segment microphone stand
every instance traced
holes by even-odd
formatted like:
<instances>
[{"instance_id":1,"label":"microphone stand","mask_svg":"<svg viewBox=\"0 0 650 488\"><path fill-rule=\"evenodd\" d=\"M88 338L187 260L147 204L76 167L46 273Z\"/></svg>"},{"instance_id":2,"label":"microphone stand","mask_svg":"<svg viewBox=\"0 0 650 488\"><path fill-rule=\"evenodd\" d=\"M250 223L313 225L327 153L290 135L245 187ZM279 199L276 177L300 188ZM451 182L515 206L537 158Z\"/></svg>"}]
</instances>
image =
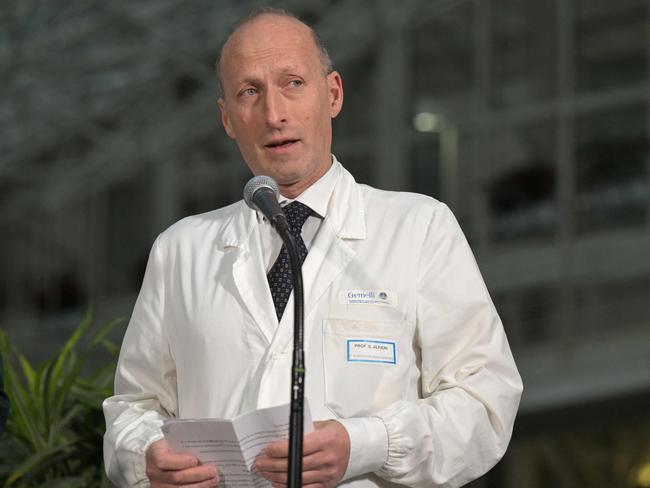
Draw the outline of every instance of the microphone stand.
<instances>
[{"instance_id":1,"label":"microphone stand","mask_svg":"<svg viewBox=\"0 0 650 488\"><path fill-rule=\"evenodd\" d=\"M292 379L290 413L289 444L288 488L302 488L303 429L304 403L304 377L305 373L303 339L304 329L304 301L303 280L300 260L294 235L290 232L286 217L284 214L275 216L271 221L282 239L287 250L291 267L294 296L294 340L292 370Z\"/></svg>"}]
</instances>

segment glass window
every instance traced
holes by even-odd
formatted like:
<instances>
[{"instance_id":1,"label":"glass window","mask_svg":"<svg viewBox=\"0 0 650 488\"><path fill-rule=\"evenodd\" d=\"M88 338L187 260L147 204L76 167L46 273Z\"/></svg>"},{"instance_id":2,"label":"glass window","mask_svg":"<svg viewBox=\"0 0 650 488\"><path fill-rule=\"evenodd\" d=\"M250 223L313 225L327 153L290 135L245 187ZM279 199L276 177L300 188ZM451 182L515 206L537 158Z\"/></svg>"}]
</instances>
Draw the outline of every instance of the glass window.
<instances>
[{"instance_id":1,"label":"glass window","mask_svg":"<svg viewBox=\"0 0 650 488\"><path fill-rule=\"evenodd\" d=\"M525 347L532 347L544 344L553 339L553 326L557 323L559 311L557 287L542 284L510 291L493 294L494 303L501 317L508 336L514 347L520 348Z\"/></svg>"},{"instance_id":2,"label":"glass window","mask_svg":"<svg viewBox=\"0 0 650 488\"><path fill-rule=\"evenodd\" d=\"M335 149L335 153L343 165L353 176L358 183L374 185L375 183L375 156L362 151L347 151L343 150L339 151Z\"/></svg>"},{"instance_id":3,"label":"glass window","mask_svg":"<svg viewBox=\"0 0 650 488\"><path fill-rule=\"evenodd\" d=\"M355 61L354 65L347 66L341 70L344 92L352 95L344 98L343 109L333 123L333 140L346 139L357 136L366 136L375 132L375 113L372 109L376 104L376 71L375 52Z\"/></svg>"},{"instance_id":4,"label":"glass window","mask_svg":"<svg viewBox=\"0 0 650 488\"><path fill-rule=\"evenodd\" d=\"M132 180L126 181L113 185L108 192L108 203L109 213L107 225L108 245L107 256L109 273L106 279L108 293L123 293L137 290L141 284L149 250L153 241L152 230L142 223L151 222L152 208L151 187L144 175L139 175Z\"/></svg>"},{"instance_id":5,"label":"glass window","mask_svg":"<svg viewBox=\"0 0 650 488\"><path fill-rule=\"evenodd\" d=\"M620 335L626 329L631 330L645 328L650 321L650 308L647 303L650 295L650 275L637 277L585 284L576 290L576 319L579 325L581 336L586 337Z\"/></svg>"},{"instance_id":6,"label":"glass window","mask_svg":"<svg viewBox=\"0 0 650 488\"><path fill-rule=\"evenodd\" d=\"M233 141L217 138L212 133L202 135L194 140L182 150L181 164L178 168L176 178L179 191L181 216L191 215L208 211L225 206L241 198L241 190L252 175L247 169L243 160L236 149L229 153L225 148L225 144L234 144ZM236 185L235 173L240 175L240 186ZM237 160L232 160L234 152Z\"/></svg>"},{"instance_id":7,"label":"glass window","mask_svg":"<svg viewBox=\"0 0 650 488\"><path fill-rule=\"evenodd\" d=\"M648 297L650 297L650 276L643 276L639 277L631 277L625 280L609 281L600 285L599 290L600 297L599 304L600 329L609 334L620 334L621 330L627 328L645 330L650 322L650 307L648 303ZM650 258L650 249L646 255Z\"/></svg>"},{"instance_id":8,"label":"glass window","mask_svg":"<svg viewBox=\"0 0 650 488\"><path fill-rule=\"evenodd\" d=\"M412 149L412 156L411 175L409 189L411 191L424 194L440 199L439 188L440 182L439 165L440 151L439 138L437 134L428 134L414 142Z\"/></svg>"},{"instance_id":9,"label":"glass window","mask_svg":"<svg viewBox=\"0 0 650 488\"><path fill-rule=\"evenodd\" d=\"M541 123L536 125L511 129L494 135L492 139L491 178L488 184L488 200L490 219L490 238L497 243L525 238L552 237L557 227L558 214L555 198L555 178L554 149L555 131L552 123Z\"/></svg>"},{"instance_id":10,"label":"glass window","mask_svg":"<svg viewBox=\"0 0 650 488\"><path fill-rule=\"evenodd\" d=\"M411 40L413 47L413 64L414 68L413 79L416 96L438 98L451 95L469 93L473 88L474 67L473 58L473 32L474 18L472 6L472 2L458 2L454 7L444 11L442 14L415 27Z\"/></svg>"},{"instance_id":11,"label":"glass window","mask_svg":"<svg viewBox=\"0 0 650 488\"><path fill-rule=\"evenodd\" d=\"M609 228L643 225L645 221L648 196L647 159L650 155L648 141L647 116L647 107L642 105L628 107L578 116L576 127L576 196L575 207L576 227L578 232L586 232Z\"/></svg>"},{"instance_id":12,"label":"glass window","mask_svg":"<svg viewBox=\"0 0 650 488\"><path fill-rule=\"evenodd\" d=\"M558 311L557 298L557 290L553 287L539 285L522 291L519 298L520 310L520 319L522 338L525 345L536 345L542 343L551 339L552 329L555 322Z\"/></svg>"},{"instance_id":13,"label":"glass window","mask_svg":"<svg viewBox=\"0 0 650 488\"><path fill-rule=\"evenodd\" d=\"M648 24L648 0L578 0L576 7L576 65L577 87L578 91L587 91L629 84L643 83L647 76Z\"/></svg>"},{"instance_id":14,"label":"glass window","mask_svg":"<svg viewBox=\"0 0 650 488\"><path fill-rule=\"evenodd\" d=\"M556 83L556 49L557 28L555 2L534 2L522 0L493 0L491 4L493 34L492 39L492 49L493 73L491 96L494 106L512 105L524 102L534 102L554 96Z\"/></svg>"}]
</instances>

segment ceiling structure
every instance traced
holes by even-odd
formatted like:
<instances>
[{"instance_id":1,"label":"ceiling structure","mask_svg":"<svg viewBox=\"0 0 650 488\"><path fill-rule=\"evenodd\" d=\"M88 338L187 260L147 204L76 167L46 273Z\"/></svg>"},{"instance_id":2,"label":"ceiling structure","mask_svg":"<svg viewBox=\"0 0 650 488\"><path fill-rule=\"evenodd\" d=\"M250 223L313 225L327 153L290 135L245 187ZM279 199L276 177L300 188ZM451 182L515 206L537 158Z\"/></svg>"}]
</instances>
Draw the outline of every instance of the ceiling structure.
<instances>
[{"instance_id":1,"label":"ceiling structure","mask_svg":"<svg viewBox=\"0 0 650 488\"><path fill-rule=\"evenodd\" d=\"M232 24L260 2L201 0L186 2L176 0L100 2L81 0L5 0L0 19L0 84L3 94L0 104L0 222L23 218L33 212L51 214L69 203L78 202L136 174L148 165L175 158L190 158L203 147L202 164L227 164L229 150L217 118L214 59ZM308 2L277 2L274 6L286 8L313 22L327 43L338 66L350 64L374 45L377 37L394 26L417 20L425 2L429 14L449 7L454 1L424 2L420 0L371 2L359 0L322 0Z\"/></svg>"}]
</instances>

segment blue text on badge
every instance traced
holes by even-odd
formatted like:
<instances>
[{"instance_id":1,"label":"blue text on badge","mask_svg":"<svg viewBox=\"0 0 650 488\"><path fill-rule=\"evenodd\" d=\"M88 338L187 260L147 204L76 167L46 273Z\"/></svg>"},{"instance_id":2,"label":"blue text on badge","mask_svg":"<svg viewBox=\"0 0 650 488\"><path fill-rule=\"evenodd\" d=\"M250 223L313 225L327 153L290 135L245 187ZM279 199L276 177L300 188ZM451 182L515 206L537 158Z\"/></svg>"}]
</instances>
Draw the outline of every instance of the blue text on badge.
<instances>
[{"instance_id":1,"label":"blue text on badge","mask_svg":"<svg viewBox=\"0 0 650 488\"><path fill-rule=\"evenodd\" d=\"M347 339L347 362L354 362L396 364L396 343L393 341L386 341L363 339Z\"/></svg>"}]
</instances>

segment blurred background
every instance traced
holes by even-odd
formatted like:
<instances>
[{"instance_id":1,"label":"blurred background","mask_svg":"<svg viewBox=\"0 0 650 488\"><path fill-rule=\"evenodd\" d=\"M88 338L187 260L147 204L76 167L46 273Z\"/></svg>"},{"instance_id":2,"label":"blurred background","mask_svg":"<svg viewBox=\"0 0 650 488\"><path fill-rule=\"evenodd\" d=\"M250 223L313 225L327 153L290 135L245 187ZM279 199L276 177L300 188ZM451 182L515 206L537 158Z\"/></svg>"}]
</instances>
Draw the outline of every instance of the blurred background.
<instances>
[{"instance_id":1,"label":"blurred background","mask_svg":"<svg viewBox=\"0 0 650 488\"><path fill-rule=\"evenodd\" d=\"M224 135L219 119L214 61L230 27L252 7L264 5L290 9L316 26L344 80L345 106L334 126L334 153L359 181L383 188L426 193L446 202L456 214L472 246L505 327L526 387L511 447L504 461L472 487L650 487L650 2L643 0L332 0L260 2L225 0L156 0L93 2L85 0L2 0L0 14L0 326L35 362L59 347L91 303L98 318L128 317L139 289L150 246L158 233L183 216L206 211L241 199L241 189L250 176L234 143Z\"/></svg>"}]
</instances>

